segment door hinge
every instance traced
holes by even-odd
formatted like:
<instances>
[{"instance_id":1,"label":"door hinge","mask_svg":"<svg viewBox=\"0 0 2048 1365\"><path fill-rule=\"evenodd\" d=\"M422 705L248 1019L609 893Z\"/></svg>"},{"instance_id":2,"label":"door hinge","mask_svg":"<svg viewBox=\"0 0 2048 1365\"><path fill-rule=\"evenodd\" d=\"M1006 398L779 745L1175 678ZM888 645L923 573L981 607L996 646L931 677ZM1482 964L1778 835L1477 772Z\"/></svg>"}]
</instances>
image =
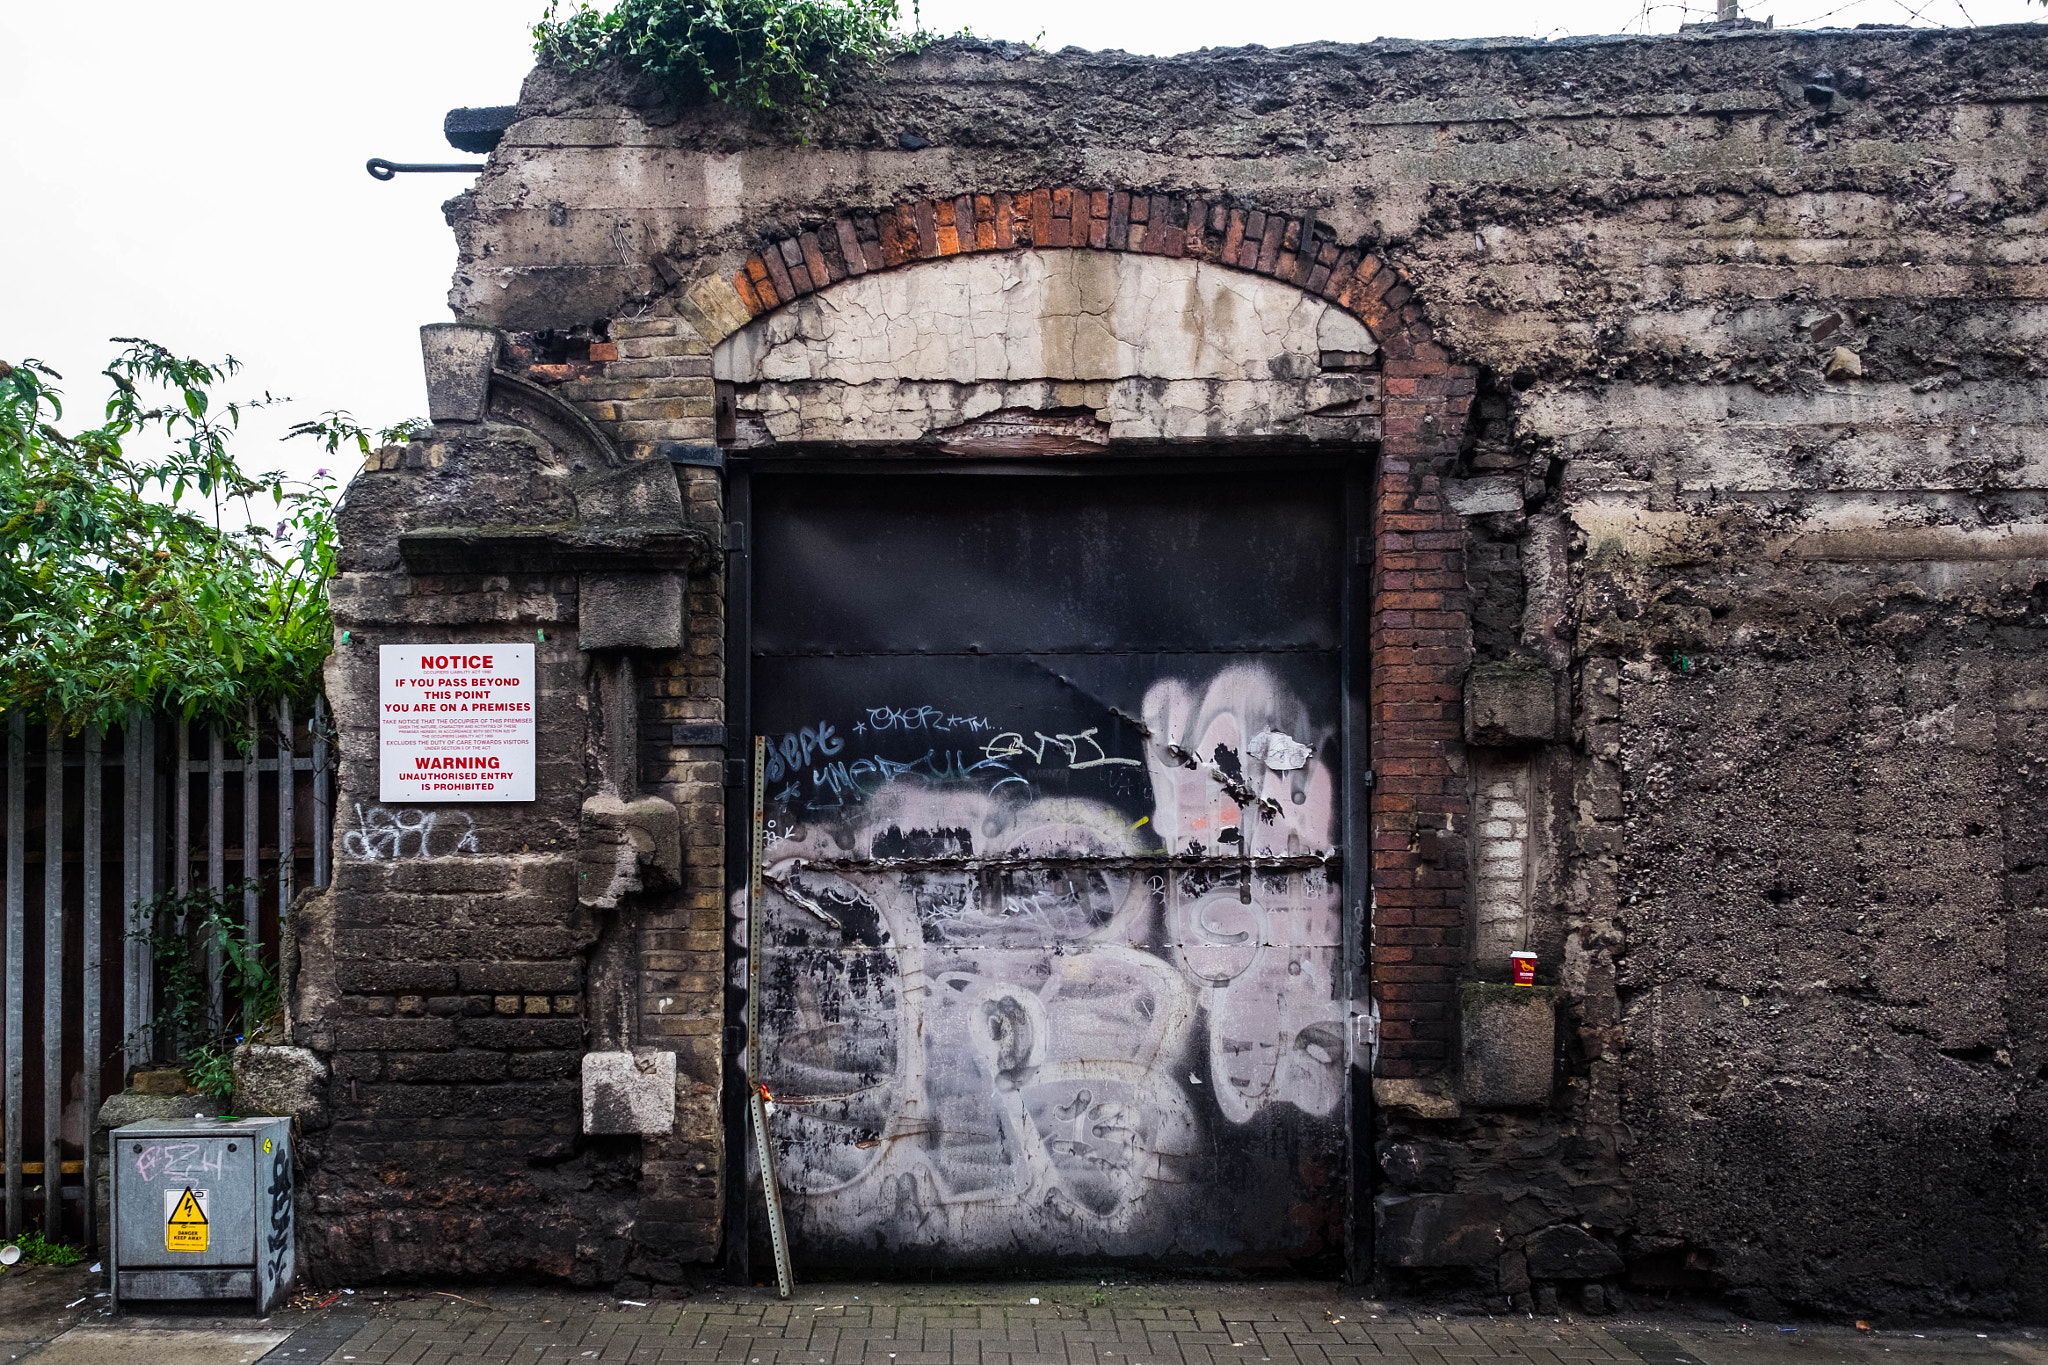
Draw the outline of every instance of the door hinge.
<instances>
[{"instance_id":1,"label":"door hinge","mask_svg":"<svg viewBox=\"0 0 2048 1365\"><path fill-rule=\"evenodd\" d=\"M733 384L728 381L714 381L714 439L721 443L730 443L736 440L737 421L736 396Z\"/></svg>"},{"instance_id":2,"label":"door hinge","mask_svg":"<svg viewBox=\"0 0 2048 1365\"><path fill-rule=\"evenodd\" d=\"M744 788L747 784L747 761L743 759L734 759L725 761L723 784L725 788Z\"/></svg>"},{"instance_id":3,"label":"door hinge","mask_svg":"<svg viewBox=\"0 0 2048 1365\"><path fill-rule=\"evenodd\" d=\"M1373 558L1373 550L1372 537L1368 535L1354 536L1352 564L1355 568L1371 565Z\"/></svg>"},{"instance_id":4,"label":"door hinge","mask_svg":"<svg viewBox=\"0 0 2048 1365\"><path fill-rule=\"evenodd\" d=\"M730 553L745 553L747 549L746 523L737 521L724 523L723 540L723 549Z\"/></svg>"}]
</instances>

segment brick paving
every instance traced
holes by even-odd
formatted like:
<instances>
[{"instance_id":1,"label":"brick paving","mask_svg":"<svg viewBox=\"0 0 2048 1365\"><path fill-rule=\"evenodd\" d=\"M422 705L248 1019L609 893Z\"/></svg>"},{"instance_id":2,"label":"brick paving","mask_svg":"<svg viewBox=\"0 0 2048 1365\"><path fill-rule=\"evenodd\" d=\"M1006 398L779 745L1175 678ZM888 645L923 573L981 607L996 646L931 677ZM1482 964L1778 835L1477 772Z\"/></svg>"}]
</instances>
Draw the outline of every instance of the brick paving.
<instances>
[{"instance_id":1,"label":"brick paving","mask_svg":"<svg viewBox=\"0 0 2048 1365\"><path fill-rule=\"evenodd\" d=\"M805 1286L786 1304L767 1291L727 1291L638 1305L607 1296L524 1289L409 1290L404 1297L364 1294L266 1357L266 1365L436 1365L488 1361L508 1365L667 1365L671 1362L720 1362L724 1365L1348 1365L1369 1360L1414 1365L1741 1365L2048 1365L2044 1341L2013 1331L1984 1336L1958 1329L1870 1334L1818 1325L1789 1329L1675 1319L1442 1315L1365 1299L1324 1285L1087 1286L1063 1282L1055 1285Z\"/></svg>"}]
</instances>

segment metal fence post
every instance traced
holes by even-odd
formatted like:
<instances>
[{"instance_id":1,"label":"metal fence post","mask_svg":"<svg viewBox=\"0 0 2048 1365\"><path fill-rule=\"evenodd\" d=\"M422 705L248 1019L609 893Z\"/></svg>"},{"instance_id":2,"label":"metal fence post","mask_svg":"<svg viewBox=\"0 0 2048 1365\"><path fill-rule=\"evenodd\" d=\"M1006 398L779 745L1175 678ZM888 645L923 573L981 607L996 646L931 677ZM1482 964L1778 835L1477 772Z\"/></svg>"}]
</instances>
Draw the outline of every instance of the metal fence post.
<instances>
[{"instance_id":1,"label":"metal fence post","mask_svg":"<svg viewBox=\"0 0 2048 1365\"><path fill-rule=\"evenodd\" d=\"M328 886L331 878L332 802L329 769L329 711L323 696L316 696L313 705L312 725L314 825L313 830L313 883L318 890Z\"/></svg>"},{"instance_id":2,"label":"metal fence post","mask_svg":"<svg viewBox=\"0 0 2048 1365\"><path fill-rule=\"evenodd\" d=\"M260 941L259 923L260 851L260 754L261 744L259 714L256 702L251 698L246 707L248 746L243 758L241 787L243 808L240 863L245 941L252 944Z\"/></svg>"},{"instance_id":3,"label":"metal fence post","mask_svg":"<svg viewBox=\"0 0 2048 1365\"><path fill-rule=\"evenodd\" d=\"M63 851L64 847L64 730L57 718L46 718L45 735L42 1030L43 1075L42 1079L44 1236L56 1240L63 1237L62 1186L62 1150L64 951Z\"/></svg>"},{"instance_id":4,"label":"metal fence post","mask_svg":"<svg viewBox=\"0 0 2048 1365\"><path fill-rule=\"evenodd\" d=\"M24 1043L26 820L26 714L18 709L8 716L7 738L6 925L5 1075L5 1234L11 1240L22 1230L23 1202Z\"/></svg>"},{"instance_id":5,"label":"metal fence post","mask_svg":"<svg viewBox=\"0 0 2048 1365\"><path fill-rule=\"evenodd\" d=\"M278 876L277 899L281 956L290 905L294 893L296 832L295 806L296 764L292 706L288 697L278 700L276 715L277 737L277 824Z\"/></svg>"},{"instance_id":6,"label":"metal fence post","mask_svg":"<svg viewBox=\"0 0 2048 1365\"><path fill-rule=\"evenodd\" d=\"M85 733L82 789L83 809L81 860L82 872L82 1086L86 1133L81 1160L83 1221L86 1247L98 1248L95 1192L97 1171L92 1139L101 1099L101 1080L104 1063L102 1034L103 870L103 767L104 729L94 724Z\"/></svg>"}]
</instances>

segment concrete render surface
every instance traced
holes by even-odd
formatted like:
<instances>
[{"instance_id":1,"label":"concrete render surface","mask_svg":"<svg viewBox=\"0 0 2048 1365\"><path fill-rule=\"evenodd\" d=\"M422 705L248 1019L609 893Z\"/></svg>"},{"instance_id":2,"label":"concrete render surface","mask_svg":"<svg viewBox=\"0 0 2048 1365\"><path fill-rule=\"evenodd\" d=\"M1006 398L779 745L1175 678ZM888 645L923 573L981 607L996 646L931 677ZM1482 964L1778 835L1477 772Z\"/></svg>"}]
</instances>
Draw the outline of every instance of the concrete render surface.
<instances>
[{"instance_id":1,"label":"concrete render surface","mask_svg":"<svg viewBox=\"0 0 2048 1365\"><path fill-rule=\"evenodd\" d=\"M656 1365L667 1362L727 1362L735 1365L1403 1365L2048 1365L2048 1328L1942 1326L1857 1329L1853 1324L1749 1322L1720 1310L1636 1312L1599 1317L1456 1313L1360 1296L1339 1286L1296 1282L1162 1283L1009 1282L913 1286L863 1283L802 1285L787 1303L768 1289L706 1291L641 1300L525 1287L319 1291L266 1319L222 1317L217 1304L183 1317L112 1317L85 1307L86 1321L56 1319L0 1280L0 1356L52 1365L437 1365L493 1361L507 1365Z\"/></svg>"}]
</instances>

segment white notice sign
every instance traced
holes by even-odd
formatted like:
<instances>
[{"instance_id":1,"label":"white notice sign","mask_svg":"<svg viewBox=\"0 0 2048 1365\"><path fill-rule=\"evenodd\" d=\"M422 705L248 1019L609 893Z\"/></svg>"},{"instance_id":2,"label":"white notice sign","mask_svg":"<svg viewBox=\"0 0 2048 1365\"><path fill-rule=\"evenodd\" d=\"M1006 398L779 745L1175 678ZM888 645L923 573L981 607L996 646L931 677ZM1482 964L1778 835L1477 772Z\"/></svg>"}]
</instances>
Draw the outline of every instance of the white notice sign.
<instances>
[{"instance_id":1,"label":"white notice sign","mask_svg":"<svg viewBox=\"0 0 2048 1365\"><path fill-rule=\"evenodd\" d=\"M534 646L530 644L381 645L380 798L385 803L528 801L534 800Z\"/></svg>"}]
</instances>

